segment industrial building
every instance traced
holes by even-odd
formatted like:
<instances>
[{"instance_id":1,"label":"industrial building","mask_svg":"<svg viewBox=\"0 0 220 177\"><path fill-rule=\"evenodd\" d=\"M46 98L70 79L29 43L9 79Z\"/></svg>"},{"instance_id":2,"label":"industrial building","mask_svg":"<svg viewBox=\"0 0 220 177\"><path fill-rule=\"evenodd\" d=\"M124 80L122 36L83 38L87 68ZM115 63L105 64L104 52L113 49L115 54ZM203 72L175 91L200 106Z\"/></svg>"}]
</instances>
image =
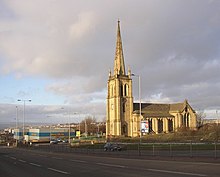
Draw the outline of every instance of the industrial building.
<instances>
[{"instance_id":1,"label":"industrial building","mask_svg":"<svg viewBox=\"0 0 220 177\"><path fill-rule=\"evenodd\" d=\"M75 130L72 130L72 128L69 134L69 128L57 128L46 127L42 128L34 128L26 129L24 132L24 140L27 142L49 142L50 140L57 139L63 139L67 140L69 137L69 135L71 139L72 138L76 136ZM14 139L18 140L22 140L23 138L23 129L15 129L14 132Z\"/></svg>"}]
</instances>

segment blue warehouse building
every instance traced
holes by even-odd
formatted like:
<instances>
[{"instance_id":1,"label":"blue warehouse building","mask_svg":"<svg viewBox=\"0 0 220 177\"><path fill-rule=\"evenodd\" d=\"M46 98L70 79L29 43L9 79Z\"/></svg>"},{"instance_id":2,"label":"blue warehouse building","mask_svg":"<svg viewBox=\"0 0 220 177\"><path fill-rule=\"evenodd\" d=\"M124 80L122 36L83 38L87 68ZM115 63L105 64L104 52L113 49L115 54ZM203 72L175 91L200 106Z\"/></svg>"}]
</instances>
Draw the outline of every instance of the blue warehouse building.
<instances>
[{"instance_id":1,"label":"blue warehouse building","mask_svg":"<svg viewBox=\"0 0 220 177\"><path fill-rule=\"evenodd\" d=\"M25 129L25 133L24 140L27 142L48 142L53 139L68 139L69 137L69 128L49 128L45 127L47 128L34 128L26 130ZM14 138L18 140L22 140L23 134L23 130L21 129L15 129L14 134ZM75 130L71 129L70 136L72 138L74 138L76 135Z\"/></svg>"}]
</instances>

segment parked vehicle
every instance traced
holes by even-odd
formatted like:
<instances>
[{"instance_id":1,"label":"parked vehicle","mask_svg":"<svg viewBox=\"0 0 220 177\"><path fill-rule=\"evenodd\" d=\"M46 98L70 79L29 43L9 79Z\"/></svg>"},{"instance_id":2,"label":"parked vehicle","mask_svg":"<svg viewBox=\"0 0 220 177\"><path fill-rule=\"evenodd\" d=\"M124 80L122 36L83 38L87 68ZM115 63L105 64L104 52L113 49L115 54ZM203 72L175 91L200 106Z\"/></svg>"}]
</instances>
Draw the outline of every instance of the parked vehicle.
<instances>
[{"instance_id":1,"label":"parked vehicle","mask_svg":"<svg viewBox=\"0 0 220 177\"><path fill-rule=\"evenodd\" d=\"M105 144L104 147L104 151L121 151L122 150L122 146L120 146L120 145L116 143L111 143L109 142Z\"/></svg>"},{"instance_id":2,"label":"parked vehicle","mask_svg":"<svg viewBox=\"0 0 220 177\"><path fill-rule=\"evenodd\" d=\"M58 141L54 139L55 140L50 140L50 144L58 144Z\"/></svg>"},{"instance_id":3,"label":"parked vehicle","mask_svg":"<svg viewBox=\"0 0 220 177\"><path fill-rule=\"evenodd\" d=\"M62 142L62 139L58 138L57 141L58 143Z\"/></svg>"},{"instance_id":4,"label":"parked vehicle","mask_svg":"<svg viewBox=\"0 0 220 177\"><path fill-rule=\"evenodd\" d=\"M68 140L62 140L63 143L68 143Z\"/></svg>"}]
</instances>

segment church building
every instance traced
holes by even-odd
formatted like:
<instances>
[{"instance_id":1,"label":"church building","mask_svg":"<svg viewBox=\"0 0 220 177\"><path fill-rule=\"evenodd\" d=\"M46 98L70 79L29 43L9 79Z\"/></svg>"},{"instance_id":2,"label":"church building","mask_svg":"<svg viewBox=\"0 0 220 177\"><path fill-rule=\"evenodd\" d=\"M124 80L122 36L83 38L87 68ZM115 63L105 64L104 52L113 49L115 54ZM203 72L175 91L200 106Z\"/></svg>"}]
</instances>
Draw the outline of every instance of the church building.
<instances>
[{"instance_id":1,"label":"church building","mask_svg":"<svg viewBox=\"0 0 220 177\"><path fill-rule=\"evenodd\" d=\"M149 133L167 133L177 131L182 128L186 128L194 130L197 126L196 121L196 113L186 100L180 103L168 104L146 103L141 103L141 99L139 103L133 103L132 84L132 75L130 68L126 74L123 52L121 35L120 30L120 22L118 21L117 31L116 48L114 63L114 71L109 73L107 88L107 104L106 109L107 113L106 118L106 136L128 136L132 137L143 136Z\"/></svg>"}]
</instances>

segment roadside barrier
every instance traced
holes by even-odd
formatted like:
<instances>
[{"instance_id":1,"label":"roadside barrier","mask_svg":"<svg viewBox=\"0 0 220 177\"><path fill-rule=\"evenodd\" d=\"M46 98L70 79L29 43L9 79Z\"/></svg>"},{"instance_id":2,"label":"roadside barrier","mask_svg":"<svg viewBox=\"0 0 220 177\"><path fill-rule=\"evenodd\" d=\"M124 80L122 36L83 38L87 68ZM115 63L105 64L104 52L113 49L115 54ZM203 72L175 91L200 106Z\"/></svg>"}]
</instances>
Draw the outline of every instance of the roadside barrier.
<instances>
[{"instance_id":1,"label":"roadside barrier","mask_svg":"<svg viewBox=\"0 0 220 177\"><path fill-rule=\"evenodd\" d=\"M104 155L131 156L129 157L136 156L143 157L147 156L158 157L191 157L189 158L197 157L212 158L216 158L214 159L220 158L220 143L215 142L211 143L196 143L190 142L188 143L116 143L121 145L121 150L116 152L117 151L104 151L104 143L86 143L71 145L67 143L55 144L50 144L46 143L44 144L40 144L32 143L32 145L28 144L18 144L18 148L26 148L32 150L40 150L49 152L76 153L97 154Z\"/></svg>"}]
</instances>

